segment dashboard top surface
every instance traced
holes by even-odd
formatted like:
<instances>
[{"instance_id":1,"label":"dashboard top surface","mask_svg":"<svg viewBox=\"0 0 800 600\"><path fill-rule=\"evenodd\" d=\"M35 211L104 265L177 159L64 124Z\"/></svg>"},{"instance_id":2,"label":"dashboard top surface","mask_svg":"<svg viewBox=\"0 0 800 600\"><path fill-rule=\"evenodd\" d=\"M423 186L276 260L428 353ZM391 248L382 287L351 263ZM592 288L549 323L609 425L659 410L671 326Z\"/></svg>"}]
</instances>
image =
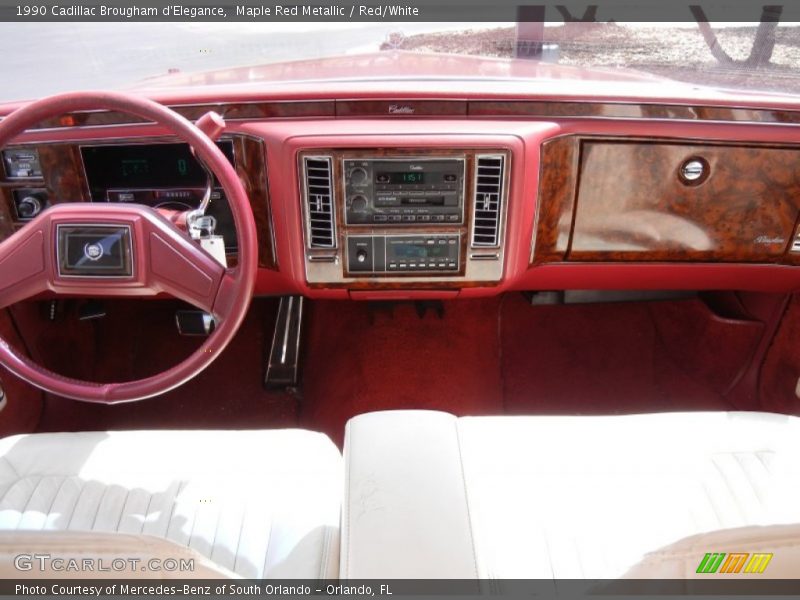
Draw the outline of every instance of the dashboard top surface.
<instances>
[{"instance_id":1,"label":"dashboard top surface","mask_svg":"<svg viewBox=\"0 0 800 600\"><path fill-rule=\"evenodd\" d=\"M421 58L393 51L379 54L178 76L148 81L139 91L195 120L210 109L221 113L228 123L225 135L235 140L236 170L248 183L263 248L256 293L342 298L471 297L525 289L747 289L775 291L800 289L800 264L791 252L800 216L800 147L800 102L787 96L742 94L706 89L633 73L625 77L567 67L464 57ZM476 177L471 157L493 152L507 156L502 243L497 252L500 268L486 281L465 263L454 277L399 280L324 276L314 283L308 270L314 253L344 269L346 235L366 232L340 221L339 255L316 252L307 246L301 156L309 152L332 157L335 211L344 214L347 201L342 170L346 156L365 154L441 156L453 150L468 156L466 182ZM42 147L46 156L66 156L64 148L76 148L89 142L106 143L170 142L160 127L105 110L63 116L21 136L18 144ZM50 163L51 174L42 185L56 201L85 201L80 160L77 154L65 163ZM589 173L592 185L607 195L636 183L639 196L629 196L623 205L605 203L616 219L637 219L641 230L624 229L625 242L617 240L622 231L586 203L603 203L603 193L588 194L574 183ZM738 201L741 213L724 213L728 220L756 223L736 240L699 215L715 211L727 191L744 185L751 195ZM640 143L651 161L671 160L650 187L637 183L653 169L627 154L611 153L607 166L598 156L619 140ZM700 194L674 180L674 173L694 152L707 155L712 171ZM436 233L469 235L473 187L465 185L467 218L457 229L439 229ZM675 227L699 228L707 251L673 231ZM549 141L561 139L574 148L555 158L544 153ZM0 214L0 232L20 226L8 205ZM545 234L555 236L549 260L538 260L536 254ZM747 180L736 180L731 160L753 165ZM440 69L446 60L451 77L435 79L425 74ZM467 260L486 260L464 245L460 256ZM367 233L384 236L391 230L376 223ZM646 188L660 190L654 203L643 200ZM487 78L465 87L470 71ZM4 202L11 203L10 186L4 182ZM19 104L0 105L0 114L8 113ZM343 78L356 67L364 78ZM429 230L417 224L408 232L418 234ZM692 210L680 207L676 199L694 204ZM781 151L765 154L759 149L769 146ZM550 214L554 220L548 234L544 229ZM763 239L777 246L765 250ZM759 212L746 211L755 202Z\"/></svg>"}]
</instances>

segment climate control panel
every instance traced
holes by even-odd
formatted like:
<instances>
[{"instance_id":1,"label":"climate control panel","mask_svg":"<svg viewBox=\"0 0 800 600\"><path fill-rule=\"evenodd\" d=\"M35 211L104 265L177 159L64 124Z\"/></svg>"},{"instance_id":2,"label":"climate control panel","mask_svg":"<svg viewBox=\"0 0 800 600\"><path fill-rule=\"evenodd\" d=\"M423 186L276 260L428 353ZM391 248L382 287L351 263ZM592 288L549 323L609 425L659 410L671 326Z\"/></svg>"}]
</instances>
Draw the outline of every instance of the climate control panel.
<instances>
[{"instance_id":1,"label":"climate control panel","mask_svg":"<svg viewBox=\"0 0 800 600\"><path fill-rule=\"evenodd\" d=\"M407 235L348 235L347 240L347 261L348 271L356 274L379 273L424 273L451 272L459 270L460 248L460 236L456 234L409 234Z\"/></svg>"}]
</instances>

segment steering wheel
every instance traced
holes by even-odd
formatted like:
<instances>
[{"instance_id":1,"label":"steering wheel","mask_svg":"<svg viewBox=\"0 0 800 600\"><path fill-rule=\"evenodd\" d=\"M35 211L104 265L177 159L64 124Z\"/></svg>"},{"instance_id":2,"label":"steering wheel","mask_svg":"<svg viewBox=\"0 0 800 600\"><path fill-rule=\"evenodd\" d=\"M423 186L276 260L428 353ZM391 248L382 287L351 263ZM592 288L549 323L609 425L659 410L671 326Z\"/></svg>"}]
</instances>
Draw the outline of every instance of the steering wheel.
<instances>
[{"instance_id":1,"label":"steering wheel","mask_svg":"<svg viewBox=\"0 0 800 600\"><path fill-rule=\"evenodd\" d=\"M49 371L0 338L0 363L12 373L47 392L82 401L110 404L140 400L168 392L195 376L216 359L240 327L251 301L257 266L257 237L254 219L245 190L224 154L202 130L175 112L151 100L129 94L106 92L82 92L52 96L23 106L0 122L0 148L39 121L71 112L103 109L128 113L158 124L191 146L200 160L217 176L230 204L238 239L238 259L236 268L225 268L169 220L150 207L132 204L74 203L54 204L0 244L0 309L47 291L59 296L151 297L165 292L215 316L216 328L197 350L176 366L145 379L116 383L99 383L68 378Z\"/></svg>"}]
</instances>

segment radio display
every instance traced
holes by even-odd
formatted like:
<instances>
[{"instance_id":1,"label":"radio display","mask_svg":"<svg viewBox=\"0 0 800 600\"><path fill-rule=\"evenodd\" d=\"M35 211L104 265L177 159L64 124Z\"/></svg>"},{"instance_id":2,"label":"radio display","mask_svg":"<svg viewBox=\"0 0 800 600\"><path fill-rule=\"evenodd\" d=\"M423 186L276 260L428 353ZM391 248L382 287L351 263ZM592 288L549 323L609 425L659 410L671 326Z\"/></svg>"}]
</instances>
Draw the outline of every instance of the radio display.
<instances>
[{"instance_id":1,"label":"radio display","mask_svg":"<svg viewBox=\"0 0 800 600\"><path fill-rule=\"evenodd\" d=\"M391 244L393 258L404 259L421 258L423 259L449 257L447 245L400 244Z\"/></svg>"},{"instance_id":2,"label":"radio display","mask_svg":"<svg viewBox=\"0 0 800 600\"><path fill-rule=\"evenodd\" d=\"M206 186L206 172L192 153L188 144L182 143L85 146L80 149L92 199L99 202L106 199L106 191L110 189L154 189L177 188L201 188ZM229 140L216 143L233 165L233 145Z\"/></svg>"},{"instance_id":3,"label":"radio display","mask_svg":"<svg viewBox=\"0 0 800 600\"><path fill-rule=\"evenodd\" d=\"M379 173L377 176L377 181L382 183L399 184L420 184L424 183L425 175L423 172L415 172L410 171L406 172Z\"/></svg>"}]
</instances>

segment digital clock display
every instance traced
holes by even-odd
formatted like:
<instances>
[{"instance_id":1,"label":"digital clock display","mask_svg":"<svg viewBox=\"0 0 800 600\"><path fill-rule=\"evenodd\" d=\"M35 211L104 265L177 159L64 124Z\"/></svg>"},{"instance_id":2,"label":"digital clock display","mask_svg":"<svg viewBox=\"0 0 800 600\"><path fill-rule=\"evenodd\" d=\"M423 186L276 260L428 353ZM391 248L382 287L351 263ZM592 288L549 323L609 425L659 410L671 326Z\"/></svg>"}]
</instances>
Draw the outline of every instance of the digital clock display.
<instances>
[{"instance_id":1,"label":"digital clock display","mask_svg":"<svg viewBox=\"0 0 800 600\"><path fill-rule=\"evenodd\" d=\"M424 259L447 258L449 255L447 246L443 245L404 244L396 244L392 246L392 258L403 259Z\"/></svg>"},{"instance_id":2,"label":"digital clock display","mask_svg":"<svg viewBox=\"0 0 800 600\"><path fill-rule=\"evenodd\" d=\"M415 171L406 171L402 172L379 173L378 177L378 181L387 181L391 184L422 184L425 180L425 175L423 172Z\"/></svg>"},{"instance_id":3,"label":"digital clock display","mask_svg":"<svg viewBox=\"0 0 800 600\"><path fill-rule=\"evenodd\" d=\"M158 144L109 145L103 146L86 146L81 148L82 157L92 197L94 201L104 200L108 189L136 189L203 188L206 183L206 172L192 153L189 146L183 143L163 143ZM231 141L222 141L217 144L233 165L233 147Z\"/></svg>"}]
</instances>

